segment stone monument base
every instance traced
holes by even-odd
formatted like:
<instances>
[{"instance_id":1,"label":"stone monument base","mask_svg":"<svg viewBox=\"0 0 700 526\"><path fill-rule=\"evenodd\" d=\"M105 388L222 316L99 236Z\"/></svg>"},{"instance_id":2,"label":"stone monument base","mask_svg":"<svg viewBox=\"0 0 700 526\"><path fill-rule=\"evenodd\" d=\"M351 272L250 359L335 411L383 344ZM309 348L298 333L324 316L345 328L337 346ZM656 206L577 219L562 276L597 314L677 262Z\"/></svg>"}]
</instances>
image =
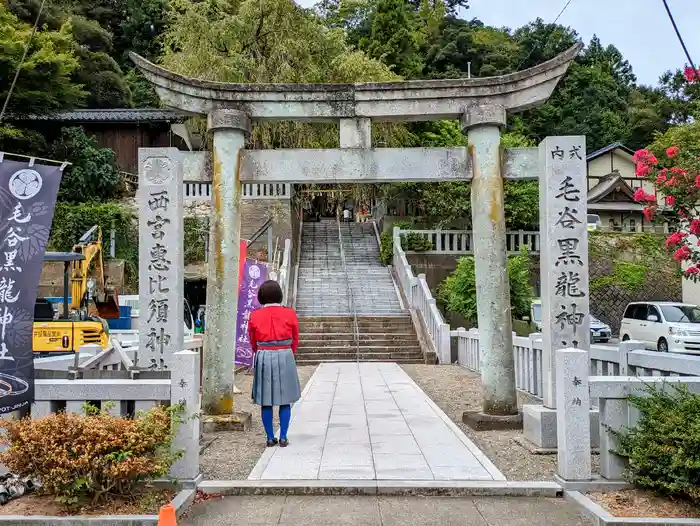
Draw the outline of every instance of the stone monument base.
<instances>
[{"instance_id":1,"label":"stone monument base","mask_svg":"<svg viewBox=\"0 0 700 526\"><path fill-rule=\"evenodd\" d=\"M523 437L528 442L532 449L531 452L542 454L553 454L557 452L557 414L556 409L547 408L542 405L523 405ZM591 409L589 413L590 415L590 425L591 449L598 449L600 441L599 422L599 413L598 409Z\"/></svg>"},{"instance_id":2,"label":"stone monument base","mask_svg":"<svg viewBox=\"0 0 700 526\"><path fill-rule=\"evenodd\" d=\"M499 430L518 430L523 428L523 416L521 412L515 415L489 415L479 411L465 411L463 414L463 423L476 431Z\"/></svg>"},{"instance_id":3,"label":"stone monument base","mask_svg":"<svg viewBox=\"0 0 700 526\"><path fill-rule=\"evenodd\" d=\"M223 431L248 431L252 425L252 415L248 412L236 412L230 415L205 415L203 419L203 433L209 433Z\"/></svg>"}]
</instances>

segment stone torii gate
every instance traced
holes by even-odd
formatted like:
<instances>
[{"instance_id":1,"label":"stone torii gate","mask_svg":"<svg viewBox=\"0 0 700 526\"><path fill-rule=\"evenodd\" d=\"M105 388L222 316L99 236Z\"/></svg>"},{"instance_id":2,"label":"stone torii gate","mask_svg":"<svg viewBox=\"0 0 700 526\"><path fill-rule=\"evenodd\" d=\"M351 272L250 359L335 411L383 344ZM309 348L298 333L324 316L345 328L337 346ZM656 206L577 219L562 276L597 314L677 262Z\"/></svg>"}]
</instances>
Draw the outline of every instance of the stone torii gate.
<instances>
[{"instance_id":1,"label":"stone torii gate","mask_svg":"<svg viewBox=\"0 0 700 526\"><path fill-rule=\"evenodd\" d=\"M211 160L213 216L211 223L207 299L207 325L204 361L204 409L211 414L226 414L232 410L233 376L239 261L241 183L326 183L471 181L472 217L474 233L484 412L476 418L503 423L518 416L516 393L505 233L503 179L537 179L542 169L538 148L501 150L500 135L508 113L523 111L546 101L581 48L577 45L553 59L528 70L491 78L351 84L232 84L199 80L178 75L131 53L132 61L152 84L164 105L208 118L208 129L214 134ZM157 209L169 187L171 202L181 201L182 174L192 162L200 166L205 160L171 149L143 149L140 162L141 240L157 239L162 230L176 234L166 238L177 245L178 228L182 223L182 212L175 207ZM253 122L282 120L305 122L339 122L340 148L311 150L244 150L244 144ZM371 122L459 119L469 142L467 148L371 148ZM181 308L171 307L169 313L151 309L152 324L144 324L140 343L155 368L168 365L170 352L182 349ZM158 288L173 301L182 301L177 268L182 266L182 240L171 252L173 278L165 288L163 276L153 274L158 266L155 256L163 256L163 242L141 249L141 304L153 304Z\"/></svg>"}]
</instances>

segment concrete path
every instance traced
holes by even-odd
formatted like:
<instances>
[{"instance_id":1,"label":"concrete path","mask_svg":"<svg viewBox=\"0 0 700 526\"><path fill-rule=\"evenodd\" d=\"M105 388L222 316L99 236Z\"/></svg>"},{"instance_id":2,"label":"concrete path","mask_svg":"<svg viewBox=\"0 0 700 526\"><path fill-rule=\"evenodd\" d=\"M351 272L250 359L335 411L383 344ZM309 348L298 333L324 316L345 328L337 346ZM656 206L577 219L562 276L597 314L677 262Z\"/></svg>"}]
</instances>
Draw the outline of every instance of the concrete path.
<instances>
[{"instance_id":1,"label":"concrete path","mask_svg":"<svg viewBox=\"0 0 700 526\"><path fill-rule=\"evenodd\" d=\"M381 480L505 480L504 476L444 413L432 401L396 363L324 363L320 365L302 393L302 398L293 408L289 435L290 445L286 448L267 448L248 478L254 480L345 480L358 479Z\"/></svg>"},{"instance_id":2,"label":"concrete path","mask_svg":"<svg viewBox=\"0 0 700 526\"><path fill-rule=\"evenodd\" d=\"M479 497L475 498L425 497L378 497L263 496L257 497L229 497L197 504L178 524L184 526L278 525L293 526L404 526L408 525L431 526L591 526L590 522L580 516L576 508L560 499Z\"/></svg>"}]
</instances>

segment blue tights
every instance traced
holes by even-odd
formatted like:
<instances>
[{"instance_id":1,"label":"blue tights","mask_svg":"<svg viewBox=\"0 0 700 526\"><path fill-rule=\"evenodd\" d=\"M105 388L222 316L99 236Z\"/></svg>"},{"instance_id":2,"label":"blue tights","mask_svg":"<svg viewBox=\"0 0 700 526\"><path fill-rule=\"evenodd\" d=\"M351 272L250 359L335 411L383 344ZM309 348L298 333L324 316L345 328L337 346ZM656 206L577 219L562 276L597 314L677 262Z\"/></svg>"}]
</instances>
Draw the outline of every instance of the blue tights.
<instances>
[{"instance_id":1,"label":"blue tights","mask_svg":"<svg viewBox=\"0 0 700 526\"><path fill-rule=\"evenodd\" d=\"M261 416L268 440L274 440L273 413L273 406L262 406L261 411ZM291 405L283 405L279 407L280 433L280 439L287 439L287 434L291 416Z\"/></svg>"}]
</instances>

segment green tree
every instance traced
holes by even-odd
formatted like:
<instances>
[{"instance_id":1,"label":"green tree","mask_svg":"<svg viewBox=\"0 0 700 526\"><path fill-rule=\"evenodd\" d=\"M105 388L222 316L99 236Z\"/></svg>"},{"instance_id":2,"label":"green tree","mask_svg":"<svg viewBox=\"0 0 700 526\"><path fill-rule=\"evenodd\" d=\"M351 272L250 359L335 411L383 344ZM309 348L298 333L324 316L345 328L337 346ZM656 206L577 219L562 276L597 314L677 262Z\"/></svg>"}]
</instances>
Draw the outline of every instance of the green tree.
<instances>
[{"instance_id":1,"label":"green tree","mask_svg":"<svg viewBox=\"0 0 700 526\"><path fill-rule=\"evenodd\" d=\"M73 164L64 171L59 191L58 200L66 202L77 203L94 201L99 202L117 198L122 185L122 176L117 166L114 152L108 148L100 148L94 137L87 136L81 127L62 128L60 137L51 145L51 158L69 161Z\"/></svg>"},{"instance_id":2,"label":"green tree","mask_svg":"<svg viewBox=\"0 0 700 526\"><path fill-rule=\"evenodd\" d=\"M700 171L700 121L696 121L691 123L674 126L668 129L665 133L657 135L655 139L647 148L654 153L662 164L662 165L669 168L674 166L686 170L696 176ZM666 154L667 149L673 146L680 148L679 153L670 160Z\"/></svg>"},{"instance_id":3,"label":"green tree","mask_svg":"<svg viewBox=\"0 0 700 526\"><path fill-rule=\"evenodd\" d=\"M86 96L81 86L72 82L72 77L79 67L79 63L74 53L74 43L71 23L63 24L58 31L42 31L37 33L32 40L26 60L20 65L25 46L29 41L32 30L30 26L22 22L4 6L0 6L0 101L5 102L17 68L20 67L20 73L8 106L8 112L17 115L32 113L38 114L76 106L83 102Z\"/></svg>"},{"instance_id":4,"label":"green tree","mask_svg":"<svg viewBox=\"0 0 700 526\"><path fill-rule=\"evenodd\" d=\"M473 257L462 257L459 261L456 270L438 286L438 298L448 311L459 314L475 326L477 322L477 304L475 263ZM526 253L508 258L507 270L509 278L512 316L518 319L529 316L531 303L535 293L530 283L530 262L529 257Z\"/></svg>"}]
</instances>

